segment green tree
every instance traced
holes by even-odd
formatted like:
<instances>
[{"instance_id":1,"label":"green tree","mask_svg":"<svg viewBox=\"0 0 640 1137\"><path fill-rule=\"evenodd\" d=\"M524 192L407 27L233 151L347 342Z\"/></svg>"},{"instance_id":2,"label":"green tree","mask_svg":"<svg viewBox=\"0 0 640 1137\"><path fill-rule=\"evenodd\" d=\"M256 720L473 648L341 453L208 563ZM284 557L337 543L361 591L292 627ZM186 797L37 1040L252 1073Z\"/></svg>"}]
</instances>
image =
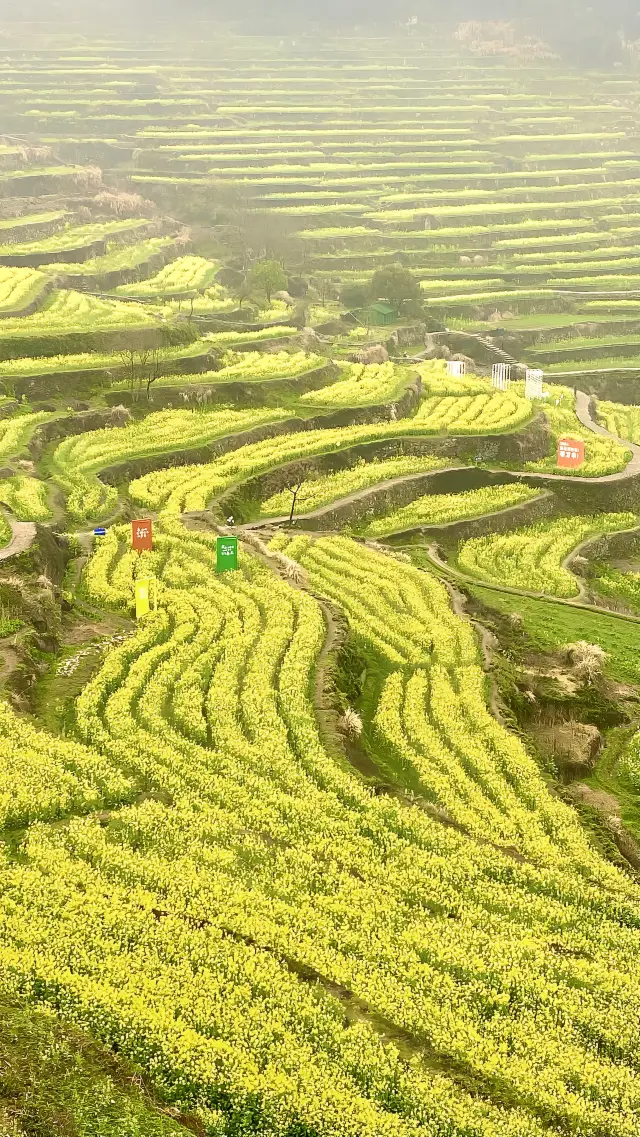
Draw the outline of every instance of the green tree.
<instances>
[{"instance_id":1,"label":"green tree","mask_svg":"<svg viewBox=\"0 0 640 1137\"><path fill-rule=\"evenodd\" d=\"M282 267L277 261L269 260L263 260L255 263L250 270L247 278L251 287L264 293L268 304L270 304L272 295L275 291L287 289L287 277Z\"/></svg>"},{"instance_id":2,"label":"green tree","mask_svg":"<svg viewBox=\"0 0 640 1137\"><path fill-rule=\"evenodd\" d=\"M400 306L404 301L421 299L421 292L419 283L409 270L398 264L394 264L377 270L372 277L371 286L372 293L378 298L386 300L393 305Z\"/></svg>"},{"instance_id":3,"label":"green tree","mask_svg":"<svg viewBox=\"0 0 640 1137\"><path fill-rule=\"evenodd\" d=\"M352 310L364 307L373 299L374 295L370 284L360 283L346 284L340 291L340 301L347 309Z\"/></svg>"}]
</instances>

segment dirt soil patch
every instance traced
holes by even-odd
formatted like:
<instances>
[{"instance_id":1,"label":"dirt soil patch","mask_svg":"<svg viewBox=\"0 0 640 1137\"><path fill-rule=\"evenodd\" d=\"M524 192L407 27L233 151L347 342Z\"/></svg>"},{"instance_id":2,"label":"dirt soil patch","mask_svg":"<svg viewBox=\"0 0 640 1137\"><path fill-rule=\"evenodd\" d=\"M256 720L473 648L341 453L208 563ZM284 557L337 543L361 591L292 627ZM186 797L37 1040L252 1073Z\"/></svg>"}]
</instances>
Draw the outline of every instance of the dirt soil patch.
<instances>
[{"instance_id":1,"label":"dirt soil patch","mask_svg":"<svg viewBox=\"0 0 640 1137\"><path fill-rule=\"evenodd\" d=\"M574 800L589 806L607 817L620 817L620 806L616 797L602 790L595 790L583 783L576 782L567 789L568 796Z\"/></svg>"},{"instance_id":2,"label":"dirt soil patch","mask_svg":"<svg viewBox=\"0 0 640 1137\"><path fill-rule=\"evenodd\" d=\"M541 726L532 730L539 744L552 755L560 769L570 778L585 776L595 768L602 745L602 737L597 727L591 724L574 721L566 721L562 723Z\"/></svg>"},{"instance_id":3,"label":"dirt soil patch","mask_svg":"<svg viewBox=\"0 0 640 1137\"><path fill-rule=\"evenodd\" d=\"M128 626L131 622L112 613L106 613L103 620L81 620L63 630L62 639L63 644L67 646L76 646L85 644L99 637L107 636L115 632L122 630L124 626Z\"/></svg>"}]
</instances>

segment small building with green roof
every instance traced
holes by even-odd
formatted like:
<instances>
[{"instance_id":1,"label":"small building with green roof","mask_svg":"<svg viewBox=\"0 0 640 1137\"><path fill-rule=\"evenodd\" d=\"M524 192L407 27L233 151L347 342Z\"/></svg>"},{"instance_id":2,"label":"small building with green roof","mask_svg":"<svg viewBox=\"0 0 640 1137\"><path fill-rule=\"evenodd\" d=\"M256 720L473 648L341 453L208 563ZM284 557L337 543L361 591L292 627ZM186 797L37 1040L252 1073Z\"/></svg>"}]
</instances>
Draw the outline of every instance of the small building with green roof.
<instances>
[{"instance_id":1,"label":"small building with green roof","mask_svg":"<svg viewBox=\"0 0 640 1137\"><path fill-rule=\"evenodd\" d=\"M398 318L398 314L395 308L391 305L384 301L376 301L357 311L360 321L368 326L381 326L392 325Z\"/></svg>"}]
</instances>

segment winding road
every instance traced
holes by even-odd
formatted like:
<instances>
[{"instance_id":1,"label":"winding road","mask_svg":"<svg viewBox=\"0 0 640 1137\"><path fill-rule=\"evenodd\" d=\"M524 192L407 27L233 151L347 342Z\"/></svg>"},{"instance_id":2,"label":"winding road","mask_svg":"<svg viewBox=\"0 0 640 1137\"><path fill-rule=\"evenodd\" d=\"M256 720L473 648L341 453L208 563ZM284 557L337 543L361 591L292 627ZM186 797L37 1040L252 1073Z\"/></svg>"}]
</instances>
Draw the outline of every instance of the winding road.
<instances>
[{"instance_id":1,"label":"winding road","mask_svg":"<svg viewBox=\"0 0 640 1137\"><path fill-rule=\"evenodd\" d=\"M453 582L485 587L494 591L540 600L594 613L629 622L640 623L640 616L617 612L585 601L585 589L581 581L577 578L578 594L575 598L562 598L543 593L488 583L455 569L440 557L435 544L429 544L426 549L430 561L439 574ZM576 390L576 416L584 427L601 436L610 438L632 452L632 458L623 470L597 478L580 478L570 475L504 471L505 475L517 479L524 477L547 482L600 484L604 482L621 482L640 475L640 446L620 438L599 424L591 414L591 397L582 391ZM425 476L412 474L388 480L352 493L306 514L299 514L298 519L311 520L317 519L341 506L366 498L381 489L386 489ZM237 527L239 531L286 524L289 518L285 516L260 519ZM564 559L563 565L570 567L571 560L597 538L592 536L583 542ZM446 467L447 472L464 466ZM441 474L445 470L434 471Z\"/></svg>"},{"instance_id":2,"label":"winding road","mask_svg":"<svg viewBox=\"0 0 640 1137\"><path fill-rule=\"evenodd\" d=\"M4 548L0 549L0 561L3 561L27 551L33 543L36 537L37 531L35 523L31 522L21 522L9 517L9 521L12 531L12 537L10 541Z\"/></svg>"},{"instance_id":3,"label":"winding road","mask_svg":"<svg viewBox=\"0 0 640 1137\"><path fill-rule=\"evenodd\" d=\"M580 479L588 482L607 482L627 479L640 473L640 446L619 437L602 426L592 417L590 408L592 400L585 392L576 389L576 415L581 424L595 433L613 440L632 451L632 458L623 471L597 478Z\"/></svg>"},{"instance_id":4,"label":"winding road","mask_svg":"<svg viewBox=\"0 0 640 1137\"><path fill-rule=\"evenodd\" d=\"M485 582L482 578L466 574L455 568L441 558L435 545L431 544L425 547L430 562L438 571L441 576L463 584L482 588L488 590L548 602L629 622L640 623L640 617L611 610L604 607L584 602L579 595L574 599L570 598L563 598L542 592L520 589L515 587ZM401 545L395 548L402 549Z\"/></svg>"},{"instance_id":5,"label":"winding road","mask_svg":"<svg viewBox=\"0 0 640 1137\"><path fill-rule=\"evenodd\" d=\"M579 478L569 475L503 470L491 468L490 472L504 474L506 480L519 480L523 478L536 482L574 484L599 484L626 480L640 475L640 446L618 437L595 421L591 413L591 397L581 390L576 390L576 415L580 423L592 432L612 439L632 452L632 458L623 470L604 476ZM386 480L344 496L314 510L296 515L299 520L311 521L318 519L340 507L362 500L373 494L425 476L424 474L409 474ZM0 552L0 561L7 560L28 550L36 538L36 525L31 522L20 522L10 518L12 533L11 541ZM288 522L288 514L276 517L262 518L237 526L238 531L283 525ZM468 468L460 463L433 472L438 474Z\"/></svg>"},{"instance_id":6,"label":"winding road","mask_svg":"<svg viewBox=\"0 0 640 1137\"><path fill-rule=\"evenodd\" d=\"M483 467L490 472L504 475L505 481L526 479L532 481L566 484L600 484L627 480L640 474L640 446L619 437L600 425L591 415L591 397L582 391L576 390L576 416L581 424L592 432L611 439L632 452L632 458L623 470L599 477L584 477L546 472L514 471L491 467ZM359 501L363 501L377 493L425 477L428 471L422 473L401 475L358 490L305 513L296 513L296 520L310 521L319 520L335 510ZM237 526L238 531L285 525L289 522L289 514L279 516L263 517ZM456 464L431 471L437 475L470 468L462 464Z\"/></svg>"}]
</instances>

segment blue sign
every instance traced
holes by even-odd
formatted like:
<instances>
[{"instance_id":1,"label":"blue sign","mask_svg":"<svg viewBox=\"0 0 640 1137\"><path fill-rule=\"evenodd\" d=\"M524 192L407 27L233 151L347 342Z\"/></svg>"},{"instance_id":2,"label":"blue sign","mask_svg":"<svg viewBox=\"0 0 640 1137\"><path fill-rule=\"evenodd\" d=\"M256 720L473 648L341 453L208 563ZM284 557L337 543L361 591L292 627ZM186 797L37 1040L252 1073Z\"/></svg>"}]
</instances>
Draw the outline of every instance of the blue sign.
<instances>
[{"instance_id":1,"label":"blue sign","mask_svg":"<svg viewBox=\"0 0 640 1137\"><path fill-rule=\"evenodd\" d=\"M105 536L106 534L106 528L102 527L96 527L94 530L94 535L99 536Z\"/></svg>"}]
</instances>

